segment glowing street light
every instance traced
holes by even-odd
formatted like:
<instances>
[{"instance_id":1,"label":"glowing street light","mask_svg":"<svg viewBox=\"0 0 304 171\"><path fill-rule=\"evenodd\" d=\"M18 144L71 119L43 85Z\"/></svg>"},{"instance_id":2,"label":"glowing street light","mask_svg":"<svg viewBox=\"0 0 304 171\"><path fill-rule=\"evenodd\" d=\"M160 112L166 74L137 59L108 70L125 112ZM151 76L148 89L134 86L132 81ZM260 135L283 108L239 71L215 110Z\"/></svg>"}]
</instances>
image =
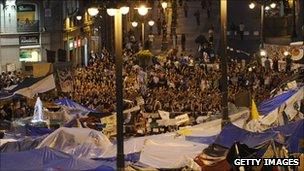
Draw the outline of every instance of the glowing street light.
<instances>
[{"instance_id":1,"label":"glowing street light","mask_svg":"<svg viewBox=\"0 0 304 171\"><path fill-rule=\"evenodd\" d=\"M79 15L75 17L77 18L76 19L79 21L83 18L81 17L83 16Z\"/></svg>"},{"instance_id":2,"label":"glowing street light","mask_svg":"<svg viewBox=\"0 0 304 171\"><path fill-rule=\"evenodd\" d=\"M134 21L130 24L134 27L134 28L138 26L138 22Z\"/></svg>"},{"instance_id":3,"label":"glowing street light","mask_svg":"<svg viewBox=\"0 0 304 171\"><path fill-rule=\"evenodd\" d=\"M284 51L284 56L288 56L289 54L289 52L288 51Z\"/></svg>"},{"instance_id":4,"label":"glowing street light","mask_svg":"<svg viewBox=\"0 0 304 171\"><path fill-rule=\"evenodd\" d=\"M126 15L129 11L129 7L125 6L121 7L120 10L121 14Z\"/></svg>"},{"instance_id":5,"label":"glowing street light","mask_svg":"<svg viewBox=\"0 0 304 171\"><path fill-rule=\"evenodd\" d=\"M266 11L270 10L270 8L271 7L267 6L265 8Z\"/></svg>"},{"instance_id":6,"label":"glowing street light","mask_svg":"<svg viewBox=\"0 0 304 171\"><path fill-rule=\"evenodd\" d=\"M271 9L272 8L275 8L276 6L276 2L275 4L274 2L270 4Z\"/></svg>"},{"instance_id":7,"label":"glowing street light","mask_svg":"<svg viewBox=\"0 0 304 171\"><path fill-rule=\"evenodd\" d=\"M168 3L164 1L164 2L161 3L162 8L165 10L167 7Z\"/></svg>"},{"instance_id":8,"label":"glowing street light","mask_svg":"<svg viewBox=\"0 0 304 171\"><path fill-rule=\"evenodd\" d=\"M99 12L98 8L94 7L90 7L89 9L88 7L88 14L93 17L94 16L96 16Z\"/></svg>"},{"instance_id":9,"label":"glowing street light","mask_svg":"<svg viewBox=\"0 0 304 171\"><path fill-rule=\"evenodd\" d=\"M255 2L254 4L253 2L249 4L249 8L252 9L256 8L255 7Z\"/></svg>"},{"instance_id":10,"label":"glowing street light","mask_svg":"<svg viewBox=\"0 0 304 171\"><path fill-rule=\"evenodd\" d=\"M115 16L116 12L116 9L114 8L108 8L107 10L107 14L110 16Z\"/></svg>"},{"instance_id":11,"label":"glowing street light","mask_svg":"<svg viewBox=\"0 0 304 171\"><path fill-rule=\"evenodd\" d=\"M150 27L151 26L152 27L153 26L155 22L152 20L151 19L148 23Z\"/></svg>"},{"instance_id":12,"label":"glowing street light","mask_svg":"<svg viewBox=\"0 0 304 171\"><path fill-rule=\"evenodd\" d=\"M143 5L141 6L138 8L137 7L138 12L141 16L145 16L148 12L149 7L148 9L147 7Z\"/></svg>"},{"instance_id":13,"label":"glowing street light","mask_svg":"<svg viewBox=\"0 0 304 171\"><path fill-rule=\"evenodd\" d=\"M260 56L265 57L267 54L265 50L263 49L261 49L260 52Z\"/></svg>"}]
</instances>

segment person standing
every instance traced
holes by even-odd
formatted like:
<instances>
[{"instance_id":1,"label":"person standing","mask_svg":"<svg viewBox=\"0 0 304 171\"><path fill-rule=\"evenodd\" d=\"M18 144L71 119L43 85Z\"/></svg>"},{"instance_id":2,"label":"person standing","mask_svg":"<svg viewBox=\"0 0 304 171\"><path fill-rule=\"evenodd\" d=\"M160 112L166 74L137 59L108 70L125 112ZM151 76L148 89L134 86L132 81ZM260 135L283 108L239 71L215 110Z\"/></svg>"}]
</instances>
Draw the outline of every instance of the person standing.
<instances>
[{"instance_id":1,"label":"person standing","mask_svg":"<svg viewBox=\"0 0 304 171\"><path fill-rule=\"evenodd\" d=\"M197 26L200 26L200 13L198 9L194 14L194 16L196 20Z\"/></svg>"},{"instance_id":2,"label":"person standing","mask_svg":"<svg viewBox=\"0 0 304 171\"><path fill-rule=\"evenodd\" d=\"M286 66L285 70L286 68L286 72L290 72L291 71L291 67L292 63L291 55L287 55L286 58Z\"/></svg>"},{"instance_id":3,"label":"person standing","mask_svg":"<svg viewBox=\"0 0 304 171\"><path fill-rule=\"evenodd\" d=\"M265 61L264 60L264 65L266 72L270 72L269 71L271 67L271 63L268 57L267 57Z\"/></svg>"},{"instance_id":4,"label":"person standing","mask_svg":"<svg viewBox=\"0 0 304 171\"><path fill-rule=\"evenodd\" d=\"M185 19L186 18L188 17L188 6L186 2L185 2L183 7Z\"/></svg>"},{"instance_id":5,"label":"person standing","mask_svg":"<svg viewBox=\"0 0 304 171\"><path fill-rule=\"evenodd\" d=\"M244 30L245 26L243 22L242 21L239 25L239 31L241 40L243 40L244 32Z\"/></svg>"},{"instance_id":6,"label":"person standing","mask_svg":"<svg viewBox=\"0 0 304 171\"><path fill-rule=\"evenodd\" d=\"M186 38L185 34L182 34L181 39L182 51L185 51L185 48Z\"/></svg>"},{"instance_id":7,"label":"person standing","mask_svg":"<svg viewBox=\"0 0 304 171\"><path fill-rule=\"evenodd\" d=\"M273 60L273 69L276 73L277 72L279 71L278 66L278 59L275 57Z\"/></svg>"},{"instance_id":8,"label":"person standing","mask_svg":"<svg viewBox=\"0 0 304 171\"><path fill-rule=\"evenodd\" d=\"M214 27L213 26L209 28L208 35L209 42L212 46L213 45L214 35Z\"/></svg>"}]
</instances>

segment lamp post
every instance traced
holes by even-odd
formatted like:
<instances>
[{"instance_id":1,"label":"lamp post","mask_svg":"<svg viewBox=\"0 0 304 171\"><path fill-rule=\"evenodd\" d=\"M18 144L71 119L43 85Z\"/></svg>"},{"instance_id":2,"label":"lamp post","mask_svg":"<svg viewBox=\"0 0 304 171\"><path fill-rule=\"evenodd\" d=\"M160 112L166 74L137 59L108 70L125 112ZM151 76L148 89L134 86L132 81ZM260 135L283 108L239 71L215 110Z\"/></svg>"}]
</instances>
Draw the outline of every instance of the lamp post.
<instances>
[{"instance_id":1,"label":"lamp post","mask_svg":"<svg viewBox=\"0 0 304 171\"><path fill-rule=\"evenodd\" d=\"M221 68L221 72L222 76L221 80L222 90L222 128L227 125L230 121L228 115L228 83L227 76L228 78L227 69L227 51L226 53L227 47L227 4L227 0L221 0L220 3L220 12L221 22L220 47Z\"/></svg>"},{"instance_id":2,"label":"lamp post","mask_svg":"<svg viewBox=\"0 0 304 171\"><path fill-rule=\"evenodd\" d=\"M108 15L116 17L114 19L114 30L115 48L116 80L116 111L117 121L116 125L117 133L117 169L120 170L124 168L124 149L123 124L124 120L123 111L123 88L122 69L123 65L122 60L122 15L124 15L128 13L130 8L126 7L122 7L119 9L111 8L107 9L107 11Z\"/></svg>"},{"instance_id":3,"label":"lamp post","mask_svg":"<svg viewBox=\"0 0 304 171\"><path fill-rule=\"evenodd\" d=\"M296 27L296 13L295 4L295 0L293 0L293 10L292 8L293 12L293 25L292 40L295 41L296 41L297 36Z\"/></svg>"},{"instance_id":4,"label":"lamp post","mask_svg":"<svg viewBox=\"0 0 304 171\"><path fill-rule=\"evenodd\" d=\"M263 49L264 47L264 22L265 10L269 10L271 8L268 6L264 6L266 5L266 1L264 0L263 1L261 5L260 17L261 15L260 24L260 48ZM249 6L250 9L254 9L256 5L254 4L256 3L250 3ZM270 6L273 8L277 7L276 6L275 2L274 4L273 2Z\"/></svg>"},{"instance_id":5,"label":"lamp post","mask_svg":"<svg viewBox=\"0 0 304 171\"><path fill-rule=\"evenodd\" d=\"M151 8L147 8L146 6L142 5L138 8L134 8L138 10L139 15L144 16L149 12L147 11ZM145 24L143 20L142 22L142 46L144 46L145 40Z\"/></svg>"}]
</instances>

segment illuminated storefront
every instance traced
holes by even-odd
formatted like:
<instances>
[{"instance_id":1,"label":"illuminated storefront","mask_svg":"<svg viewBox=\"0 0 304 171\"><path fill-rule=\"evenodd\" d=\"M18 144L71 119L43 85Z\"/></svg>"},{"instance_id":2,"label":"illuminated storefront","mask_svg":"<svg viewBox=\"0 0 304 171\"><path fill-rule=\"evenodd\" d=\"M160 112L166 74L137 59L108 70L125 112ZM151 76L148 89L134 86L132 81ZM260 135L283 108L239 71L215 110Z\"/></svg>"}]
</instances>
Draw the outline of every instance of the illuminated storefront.
<instances>
[{"instance_id":1,"label":"illuminated storefront","mask_svg":"<svg viewBox=\"0 0 304 171\"><path fill-rule=\"evenodd\" d=\"M41 53L40 48L41 48L39 40L39 34L33 34L29 35L21 35L19 38L20 49L19 52L19 61L22 62L37 62L41 61Z\"/></svg>"}]
</instances>

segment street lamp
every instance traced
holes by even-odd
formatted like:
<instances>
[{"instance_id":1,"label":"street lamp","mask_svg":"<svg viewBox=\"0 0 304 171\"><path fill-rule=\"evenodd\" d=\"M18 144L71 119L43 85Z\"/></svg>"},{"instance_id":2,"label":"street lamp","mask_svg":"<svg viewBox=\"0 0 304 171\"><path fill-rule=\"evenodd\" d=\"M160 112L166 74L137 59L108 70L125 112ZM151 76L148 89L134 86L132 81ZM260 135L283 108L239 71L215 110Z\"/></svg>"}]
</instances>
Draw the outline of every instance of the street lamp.
<instances>
[{"instance_id":1,"label":"street lamp","mask_svg":"<svg viewBox=\"0 0 304 171\"><path fill-rule=\"evenodd\" d=\"M271 7L267 6L265 8L266 11L270 10L270 8Z\"/></svg>"},{"instance_id":2,"label":"street lamp","mask_svg":"<svg viewBox=\"0 0 304 171\"><path fill-rule=\"evenodd\" d=\"M76 19L79 21L83 18L81 17L83 16L79 15L75 17L77 18Z\"/></svg>"},{"instance_id":3,"label":"street lamp","mask_svg":"<svg viewBox=\"0 0 304 171\"><path fill-rule=\"evenodd\" d=\"M149 7L148 9L147 7L143 5L141 6L138 8L137 7L138 12L141 16L145 16L148 12Z\"/></svg>"},{"instance_id":4,"label":"street lamp","mask_svg":"<svg viewBox=\"0 0 304 171\"><path fill-rule=\"evenodd\" d=\"M107 14L110 16L115 16L116 12L116 9L112 8L108 8L107 10Z\"/></svg>"},{"instance_id":5,"label":"street lamp","mask_svg":"<svg viewBox=\"0 0 304 171\"><path fill-rule=\"evenodd\" d=\"M134 8L138 10L139 15L144 16L147 14L149 9L152 9L145 6L146 5L142 5L138 8ZM144 45L145 39L145 25L143 21L142 23L142 47Z\"/></svg>"},{"instance_id":6,"label":"street lamp","mask_svg":"<svg viewBox=\"0 0 304 171\"><path fill-rule=\"evenodd\" d=\"M120 12L122 15L126 15L129 11L129 7L125 6L124 6L120 8Z\"/></svg>"},{"instance_id":7,"label":"street lamp","mask_svg":"<svg viewBox=\"0 0 304 171\"><path fill-rule=\"evenodd\" d=\"M249 8L252 9L256 8L255 7L255 2L254 4L253 2L249 4Z\"/></svg>"},{"instance_id":8,"label":"street lamp","mask_svg":"<svg viewBox=\"0 0 304 171\"><path fill-rule=\"evenodd\" d=\"M150 27L151 26L152 27L153 26L155 22L152 20L151 19L148 23Z\"/></svg>"},{"instance_id":9,"label":"street lamp","mask_svg":"<svg viewBox=\"0 0 304 171\"><path fill-rule=\"evenodd\" d=\"M276 2L275 4L274 2L270 4L270 7L274 9L276 6Z\"/></svg>"},{"instance_id":10,"label":"street lamp","mask_svg":"<svg viewBox=\"0 0 304 171\"><path fill-rule=\"evenodd\" d=\"M134 27L134 28L138 26L138 22L134 21L130 24Z\"/></svg>"},{"instance_id":11,"label":"street lamp","mask_svg":"<svg viewBox=\"0 0 304 171\"><path fill-rule=\"evenodd\" d=\"M165 1L161 3L162 8L165 10L166 9L168 4L167 5L167 1L166 3Z\"/></svg>"},{"instance_id":12,"label":"street lamp","mask_svg":"<svg viewBox=\"0 0 304 171\"><path fill-rule=\"evenodd\" d=\"M94 7L90 7L89 9L88 7L88 14L93 17L94 16L96 16L99 12L98 8Z\"/></svg>"},{"instance_id":13,"label":"street lamp","mask_svg":"<svg viewBox=\"0 0 304 171\"><path fill-rule=\"evenodd\" d=\"M123 87L122 66L123 68L122 59L122 14L124 15L128 13L129 11L129 7L122 7L119 9L111 8L107 9L107 12L109 16L115 16L114 21L114 25L115 53L115 58L116 56L115 62L116 68L115 66L116 84L116 111L117 121L116 125L117 131L117 164L117 170L124 169L124 149L123 124L124 120L123 111Z\"/></svg>"},{"instance_id":14,"label":"street lamp","mask_svg":"<svg viewBox=\"0 0 304 171\"><path fill-rule=\"evenodd\" d=\"M265 57L267 54L266 50L262 49L260 51L260 55L261 57Z\"/></svg>"}]
</instances>

